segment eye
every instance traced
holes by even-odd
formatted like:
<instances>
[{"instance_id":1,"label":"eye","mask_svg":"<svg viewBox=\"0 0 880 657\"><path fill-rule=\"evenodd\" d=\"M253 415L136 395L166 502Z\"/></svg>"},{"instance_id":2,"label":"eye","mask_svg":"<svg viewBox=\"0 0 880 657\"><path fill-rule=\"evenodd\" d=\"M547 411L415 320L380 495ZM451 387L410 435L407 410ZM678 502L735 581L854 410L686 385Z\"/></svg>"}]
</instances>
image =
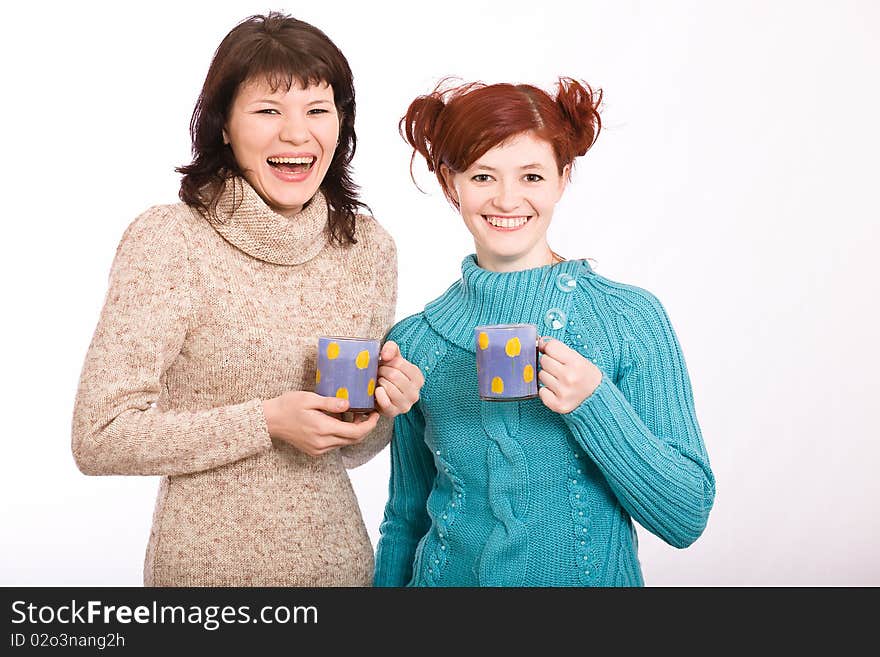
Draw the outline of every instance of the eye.
<instances>
[{"instance_id":1,"label":"eye","mask_svg":"<svg viewBox=\"0 0 880 657\"><path fill-rule=\"evenodd\" d=\"M271 108L264 108L266 109L261 109L256 111L256 113L273 115L271 114L280 114L277 109Z\"/></svg>"},{"instance_id":2,"label":"eye","mask_svg":"<svg viewBox=\"0 0 880 657\"><path fill-rule=\"evenodd\" d=\"M330 111L324 108L311 108L307 113L311 115L315 115L326 114Z\"/></svg>"},{"instance_id":3,"label":"eye","mask_svg":"<svg viewBox=\"0 0 880 657\"><path fill-rule=\"evenodd\" d=\"M470 179L473 181L479 183L490 182L493 178L488 174L476 174Z\"/></svg>"},{"instance_id":4,"label":"eye","mask_svg":"<svg viewBox=\"0 0 880 657\"><path fill-rule=\"evenodd\" d=\"M544 180L544 178L538 174L531 173L524 176L524 177L527 182L539 182Z\"/></svg>"}]
</instances>

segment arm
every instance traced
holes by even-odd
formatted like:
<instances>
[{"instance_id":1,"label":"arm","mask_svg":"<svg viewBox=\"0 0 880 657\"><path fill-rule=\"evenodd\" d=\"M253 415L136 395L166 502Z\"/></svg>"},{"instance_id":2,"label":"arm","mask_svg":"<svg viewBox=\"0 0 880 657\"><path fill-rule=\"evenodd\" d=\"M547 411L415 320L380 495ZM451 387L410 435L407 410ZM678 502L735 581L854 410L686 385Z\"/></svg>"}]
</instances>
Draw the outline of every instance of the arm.
<instances>
[{"instance_id":1,"label":"arm","mask_svg":"<svg viewBox=\"0 0 880 657\"><path fill-rule=\"evenodd\" d=\"M377 261L372 273L376 281L375 297L376 308L372 315L369 336L384 340L394 321L397 295L397 256L395 244L389 235L383 231L380 234L383 238L375 248ZM391 439L393 424L392 418L381 416L375 428L360 442L340 449L344 465L349 469L353 469L367 462L384 449Z\"/></svg>"},{"instance_id":2,"label":"arm","mask_svg":"<svg viewBox=\"0 0 880 657\"><path fill-rule=\"evenodd\" d=\"M564 418L579 443L599 467L623 507L641 525L673 546L683 548L694 542L704 530L714 501L715 483L695 413L691 387L683 356L664 309L654 297L646 295L637 306L636 338L631 344L630 364L616 387L605 374L591 395Z\"/></svg>"},{"instance_id":3,"label":"arm","mask_svg":"<svg viewBox=\"0 0 880 657\"><path fill-rule=\"evenodd\" d=\"M411 580L416 546L431 526L426 503L436 475L434 461L424 441L425 422L417 404L408 413L397 416L394 422L394 434L391 444L391 472L389 484L389 496L380 530L380 537L377 548L374 586L404 586Z\"/></svg>"},{"instance_id":4,"label":"arm","mask_svg":"<svg viewBox=\"0 0 880 657\"><path fill-rule=\"evenodd\" d=\"M161 396L161 378L181 351L192 306L192 265L188 256L185 228L167 209L153 208L137 219L124 234L112 266L107 297L81 373L72 422L72 450L77 465L84 474L172 475L206 470L256 454L272 447L260 399L201 411L160 411L154 406Z\"/></svg>"}]
</instances>

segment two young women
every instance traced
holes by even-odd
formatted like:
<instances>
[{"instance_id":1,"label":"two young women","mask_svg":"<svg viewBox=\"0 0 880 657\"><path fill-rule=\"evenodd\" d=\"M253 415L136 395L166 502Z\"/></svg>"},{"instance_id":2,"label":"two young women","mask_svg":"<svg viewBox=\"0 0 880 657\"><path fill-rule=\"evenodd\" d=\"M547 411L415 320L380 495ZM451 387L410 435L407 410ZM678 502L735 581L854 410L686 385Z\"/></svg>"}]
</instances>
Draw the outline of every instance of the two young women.
<instances>
[{"instance_id":1,"label":"two young women","mask_svg":"<svg viewBox=\"0 0 880 657\"><path fill-rule=\"evenodd\" d=\"M393 318L397 274L381 263L395 260L393 241L369 215L361 215L348 167L355 146L353 89L346 59L320 30L284 15L249 18L230 32L216 53L193 118L194 163L182 168L181 204L150 209L128 229L117 254L106 304L86 359L74 417L73 453L85 473L163 475L145 567L147 585L428 585L485 586L642 585L632 519L673 545L686 547L701 534L714 498L714 481L696 419L688 376L675 335L659 302L647 292L601 278L583 260L564 261L549 248L546 233L576 157L585 154L599 133L598 96L580 82L561 78L554 97L532 86L471 84L416 98L401 123L406 139L425 160L475 239L475 254L463 259L462 278L421 312L394 325L384 346L376 396L379 413L351 423L337 419L346 403L313 395L315 337L323 333L382 337ZM478 400L472 327L482 324L533 322L540 329L540 398L501 404ZM345 469L371 457L387 443L393 421L391 483L375 564Z\"/></svg>"}]
</instances>

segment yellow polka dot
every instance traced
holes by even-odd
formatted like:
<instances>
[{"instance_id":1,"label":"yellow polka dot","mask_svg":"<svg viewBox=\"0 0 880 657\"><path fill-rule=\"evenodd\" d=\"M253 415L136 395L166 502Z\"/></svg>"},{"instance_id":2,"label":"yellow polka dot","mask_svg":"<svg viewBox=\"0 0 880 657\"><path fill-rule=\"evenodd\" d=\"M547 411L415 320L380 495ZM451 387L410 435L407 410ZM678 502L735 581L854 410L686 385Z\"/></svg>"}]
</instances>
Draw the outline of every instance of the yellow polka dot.
<instances>
[{"instance_id":1,"label":"yellow polka dot","mask_svg":"<svg viewBox=\"0 0 880 657\"><path fill-rule=\"evenodd\" d=\"M523 378L526 383L530 383L534 378L534 368L530 365L526 365L523 371Z\"/></svg>"},{"instance_id":2,"label":"yellow polka dot","mask_svg":"<svg viewBox=\"0 0 880 657\"><path fill-rule=\"evenodd\" d=\"M491 391L494 393L499 394L503 393L504 389L504 385L503 381L501 377L496 376L492 379L491 384Z\"/></svg>"},{"instance_id":3,"label":"yellow polka dot","mask_svg":"<svg viewBox=\"0 0 880 657\"><path fill-rule=\"evenodd\" d=\"M375 388L375 381L371 378L368 383L367 390L367 392L368 396L372 396L374 394Z\"/></svg>"},{"instance_id":4,"label":"yellow polka dot","mask_svg":"<svg viewBox=\"0 0 880 657\"><path fill-rule=\"evenodd\" d=\"M316 371L316 375L315 380L316 384L319 384L321 379L321 373L319 369L317 370Z\"/></svg>"},{"instance_id":5,"label":"yellow polka dot","mask_svg":"<svg viewBox=\"0 0 880 657\"><path fill-rule=\"evenodd\" d=\"M338 343L334 342L328 343L327 350L326 349L328 359L332 360L336 359L339 355L340 349Z\"/></svg>"},{"instance_id":6,"label":"yellow polka dot","mask_svg":"<svg viewBox=\"0 0 880 657\"><path fill-rule=\"evenodd\" d=\"M369 365L370 359L370 355L367 350L363 350L358 353L355 362L357 369L365 369Z\"/></svg>"},{"instance_id":7,"label":"yellow polka dot","mask_svg":"<svg viewBox=\"0 0 880 657\"><path fill-rule=\"evenodd\" d=\"M484 350L488 348L489 342L489 338L486 332L481 332L478 337L478 341L480 349Z\"/></svg>"},{"instance_id":8,"label":"yellow polka dot","mask_svg":"<svg viewBox=\"0 0 880 657\"><path fill-rule=\"evenodd\" d=\"M508 356L512 358L518 356L521 351L521 343L518 337L515 337L508 340L505 347L505 351Z\"/></svg>"},{"instance_id":9,"label":"yellow polka dot","mask_svg":"<svg viewBox=\"0 0 880 657\"><path fill-rule=\"evenodd\" d=\"M336 392L335 396L338 398L347 399L349 398L349 394L347 388L343 387L340 387Z\"/></svg>"}]
</instances>

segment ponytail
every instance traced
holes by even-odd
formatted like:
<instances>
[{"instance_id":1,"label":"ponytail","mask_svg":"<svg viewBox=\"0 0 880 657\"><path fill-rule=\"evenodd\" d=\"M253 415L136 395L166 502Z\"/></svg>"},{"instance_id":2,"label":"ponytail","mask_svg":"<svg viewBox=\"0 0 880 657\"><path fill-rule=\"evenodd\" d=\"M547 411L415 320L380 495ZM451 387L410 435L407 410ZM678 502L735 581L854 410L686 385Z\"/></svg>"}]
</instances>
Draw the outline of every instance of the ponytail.
<instances>
[{"instance_id":1,"label":"ponytail","mask_svg":"<svg viewBox=\"0 0 880 657\"><path fill-rule=\"evenodd\" d=\"M560 77L557 86L556 103L569 133L572 158L584 155L595 142L601 129L601 119L598 111L602 98L602 90L598 89L594 92L588 84L568 77Z\"/></svg>"},{"instance_id":2,"label":"ponytail","mask_svg":"<svg viewBox=\"0 0 880 657\"><path fill-rule=\"evenodd\" d=\"M440 114L444 110L445 105L440 95L436 91L430 94L417 97L409 106L405 115L399 122L399 131L404 140L413 148L410 165L410 172L412 178L412 166L417 152L426 160L429 171L434 171L438 168L440 163L434 159L435 150L434 146Z\"/></svg>"}]
</instances>

